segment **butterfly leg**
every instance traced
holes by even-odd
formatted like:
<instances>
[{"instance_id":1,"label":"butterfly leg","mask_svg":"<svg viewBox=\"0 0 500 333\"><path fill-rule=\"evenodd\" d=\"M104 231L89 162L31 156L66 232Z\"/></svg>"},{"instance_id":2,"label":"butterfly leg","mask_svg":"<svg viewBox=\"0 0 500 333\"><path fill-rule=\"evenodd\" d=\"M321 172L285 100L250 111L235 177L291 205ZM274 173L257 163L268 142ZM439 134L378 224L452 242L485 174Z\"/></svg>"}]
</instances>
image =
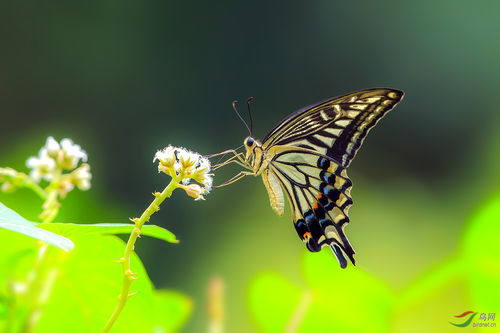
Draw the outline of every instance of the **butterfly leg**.
<instances>
[{"instance_id":1,"label":"butterfly leg","mask_svg":"<svg viewBox=\"0 0 500 333\"><path fill-rule=\"evenodd\" d=\"M243 162L245 161L241 159L243 158L242 157L243 153L239 153L232 157L221 163L219 163L213 166L213 170L215 170L223 166L233 163L237 164L245 168L249 168L249 166Z\"/></svg>"},{"instance_id":2,"label":"butterfly leg","mask_svg":"<svg viewBox=\"0 0 500 333\"><path fill-rule=\"evenodd\" d=\"M217 163L213 168L214 170L226 165L230 163L235 163L246 168L249 168L245 160L244 155L243 153L239 153L235 150L234 149L230 149L225 151L207 156L210 158L218 156L223 156L230 153L234 155L233 156L227 160L221 163Z\"/></svg>"},{"instance_id":3,"label":"butterfly leg","mask_svg":"<svg viewBox=\"0 0 500 333\"><path fill-rule=\"evenodd\" d=\"M254 175L254 173L246 171L242 171L227 181L220 185L215 186L215 188L220 188L231 184L241 179L246 176L250 175Z\"/></svg>"},{"instance_id":4,"label":"butterfly leg","mask_svg":"<svg viewBox=\"0 0 500 333\"><path fill-rule=\"evenodd\" d=\"M230 150L226 150L219 153L213 154L206 157L210 158L218 156L225 155L230 153L234 155L233 157L235 156L239 156L238 158L242 161L240 162L244 162L243 153L238 153L236 150L232 149L228 149Z\"/></svg>"}]
</instances>

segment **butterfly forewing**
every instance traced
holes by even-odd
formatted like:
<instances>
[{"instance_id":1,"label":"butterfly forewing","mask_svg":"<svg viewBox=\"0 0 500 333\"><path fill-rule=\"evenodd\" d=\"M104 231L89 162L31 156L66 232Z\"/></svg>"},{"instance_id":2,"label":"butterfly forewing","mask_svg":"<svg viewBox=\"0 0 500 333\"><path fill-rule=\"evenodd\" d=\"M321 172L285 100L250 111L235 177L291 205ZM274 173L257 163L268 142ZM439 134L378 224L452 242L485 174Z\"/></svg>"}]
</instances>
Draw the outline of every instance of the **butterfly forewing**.
<instances>
[{"instance_id":1,"label":"butterfly forewing","mask_svg":"<svg viewBox=\"0 0 500 333\"><path fill-rule=\"evenodd\" d=\"M270 132L263 141L263 148L267 149L276 145L290 145L310 149L327 156L339 162L343 167L347 167L361 145L363 140L370 129L376 124L378 120L401 100L403 93L397 90L381 88L366 90L327 100L300 110L289 116Z\"/></svg>"},{"instance_id":2,"label":"butterfly forewing","mask_svg":"<svg viewBox=\"0 0 500 333\"><path fill-rule=\"evenodd\" d=\"M281 185L289 200L291 206L295 228L300 238L305 242L308 249L313 252L319 251L323 246L330 245L342 268L347 266L347 262L344 253L354 265L354 251L344 232L345 225L349 222L348 211L352 203L350 192L352 184L347 175L346 170L368 132L377 122L382 117L400 101L403 95L400 90L377 88L357 92L324 101L297 111L285 119L269 133L263 141L262 146L270 161L265 172ZM273 193L268 193L273 204Z\"/></svg>"}]
</instances>

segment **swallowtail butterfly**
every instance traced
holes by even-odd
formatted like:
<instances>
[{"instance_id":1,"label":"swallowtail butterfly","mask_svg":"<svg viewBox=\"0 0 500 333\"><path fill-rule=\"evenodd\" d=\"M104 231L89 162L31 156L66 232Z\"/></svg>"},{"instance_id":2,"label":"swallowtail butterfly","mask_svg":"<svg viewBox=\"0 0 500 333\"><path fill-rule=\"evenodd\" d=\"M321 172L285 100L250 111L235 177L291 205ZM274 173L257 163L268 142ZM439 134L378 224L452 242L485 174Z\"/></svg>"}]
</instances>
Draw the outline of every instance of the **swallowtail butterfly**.
<instances>
[{"instance_id":1,"label":"swallowtail butterfly","mask_svg":"<svg viewBox=\"0 0 500 333\"><path fill-rule=\"evenodd\" d=\"M403 92L395 89L374 88L348 94L344 96L329 99L301 109L293 113L280 122L263 140L259 141L250 135L244 139L245 154L231 150L222 153L232 152L234 156L224 162L219 164L215 168L231 163L236 163L247 169L220 186L228 185L248 175L261 176L268 193L271 207L279 215L284 214L284 193L291 206L293 223L298 235L309 251L318 252L325 246L330 246L343 269L347 266L346 256L355 265L354 250L345 234L345 227L349 221L348 211L353 202L350 195L352 183L347 174L347 169L370 129L403 98Z\"/></svg>"}]
</instances>

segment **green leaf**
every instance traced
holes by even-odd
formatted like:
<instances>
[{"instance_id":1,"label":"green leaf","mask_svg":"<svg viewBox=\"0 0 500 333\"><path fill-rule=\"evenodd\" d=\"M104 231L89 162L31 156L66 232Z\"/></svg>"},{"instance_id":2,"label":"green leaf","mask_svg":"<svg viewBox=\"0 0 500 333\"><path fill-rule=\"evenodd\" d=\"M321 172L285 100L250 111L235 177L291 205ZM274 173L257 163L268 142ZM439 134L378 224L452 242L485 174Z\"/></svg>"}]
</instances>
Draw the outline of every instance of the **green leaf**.
<instances>
[{"instance_id":1,"label":"green leaf","mask_svg":"<svg viewBox=\"0 0 500 333\"><path fill-rule=\"evenodd\" d=\"M291 330L301 332L328 332L335 331L339 332L362 331L367 329L366 323L370 323L369 330L378 331L385 331L389 330L394 299L393 294L386 285L371 275L363 271L358 267L351 267L341 270L331 252L323 251L319 253L306 253L304 259L304 274L307 287L301 289L284 278L274 274L266 274L261 276L252 283L250 290L250 309L260 329L266 332L277 332Z\"/></svg>"},{"instance_id":2,"label":"green leaf","mask_svg":"<svg viewBox=\"0 0 500 333\"><path fill-rule=\"evenodd\" d=\"M16 232L42 241L67 251L72 250L74 246L73 242L66 238L38 227L33 223L25 219L21 216L1 203L0 204L0 228Z\"/></svg>"},{"instance_id":3,"label":"green leaf","mask_svg":"<svg viewBox=\"0 0 500 333\"><path fill-rule=\"evenodd\" d=\"M72 232L71 236L75 244L75 249L63 256L52 253L46 254L52 259L52 264L46 267L46 271L42 273L54 279L52 290L43 308L42 315L35 328L35 332L66 332L70 326L72 333L101 331L118 302L118 296L121 290L123 277L121 265L115 261L122 256L124 249L124 242L117 237L83 233ZM137 278L132 285L130 292L138 292L129 299L122 313L113 327L112 332L152 332L156 319L155 314L151 310L153 286L139 258L134 254L132 258L132 271L136 273Z\"/></svg>"},{"instance_id":4,"label":"green leaf","mask_svg":"<svg viewBox=\"0 0 500 333\"><path fill-rule=\"evenodd\" d=\"M42 310L42 314L34 330L38 332L51 332L66 331L68 327L72 327L72 333L95 332L101 331L118 302L117 297L121 290L123 278L122 266L115 261L123 255L125 243L115 236L84 232L79 232L77 228L62 230L61 234L72 238L76 247L70 252L58 251L48 247L43 264L38 272L45 289L51 288ZM184 323L191 309L191 303L185 296L172 292L153 293L153 286L138 256L134 253L132 257L132 271L136 273L137 280L132 284L131 293L138 292L129 299L122 313L113 327L112 332L150 332L161 329L166 332L176 331ZM3 286L6 278L10 281L21 281L32 268L37 248L35 242L23 242L22 246L15 246L22 239L31 240L21 235L13 234L13 245L10 238L7 238L7 250L9 260L0 255L0 277ZM30 313L32 299L26 299L15 312L21 328L26 321L20 313ZM8 231L0 230L0 237ZM47 284L47 279L52 280L53 284ZM10 251L11 245L17 251ZM0 295L4 291L0 287ZM16 271L12 272L15 265Z\"/></svg>"},{"instance_id":5,"label":"green leaf","mask_svg":"<svg viewBox=\"0 0 500 333\"><path fill-rule=\"evenodd\" d=\"M109 234L127 234L131 233L134 227L134 224L115 223L87 224L61 223L41 223L37 226L46 230L59 231L63 231L67 232L72 230L83 233L91 233L104 235ZM170 243L178 243L178 241L173 233L159 226L153 225L144 225L142 228L142 235L148 236L163 240Z\"/></svg>"},{"instance_id":6,"label":"green leaf","mask_svg":"<svg viewBox=\"0 0 500 333\"><path fill-rule=\"evenodd\" d=\"M166 290L158 290L153 292L153 310L156 316L156 324L154 332L156 333L167 332L177 332L185 323L191 314L193 306L191 299L184 295L178 292Z\"/></svg>"},{"instance_id":7,"label":"green leaf","mask_svg":"<svg viewBox=\"0 0 500 333\"><path fill-rule=\"evenodd\" d=\"M0 294L7 294L10 290L9 286L11 286L10 281L25 279L27 271L33 266L35 259L35 253L40 247L39 241L30 237L4 229L0 229Z\"/></svg>"},{"instance_id":8,"label":"green leaf","mask_svg":"<svg viewBox=\"0 0 500 333\"><path fill-rule=\"evenodd\" d=\"M302 292L299 287L295 285L286 279L274 273L265 273L260 275L251 283L248 300L251 313L261 332L283 332L292 318L293 313L300 301Z\"/></svg>"}]
</instances>

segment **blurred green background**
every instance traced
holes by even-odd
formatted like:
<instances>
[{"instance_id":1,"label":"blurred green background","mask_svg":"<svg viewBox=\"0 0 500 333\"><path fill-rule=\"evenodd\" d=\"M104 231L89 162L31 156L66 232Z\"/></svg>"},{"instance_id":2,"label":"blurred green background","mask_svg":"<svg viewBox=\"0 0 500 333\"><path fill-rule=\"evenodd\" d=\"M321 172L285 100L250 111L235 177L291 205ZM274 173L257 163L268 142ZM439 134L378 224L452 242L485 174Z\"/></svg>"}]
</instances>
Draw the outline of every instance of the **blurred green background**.
<instances>
[{"instance_id":1,"label":"blurred green background","mask_svg":"<svg viewBox=\"0 0 500 333\"><path fill-rule=\"evenodd\" d=\"M322 99L365 88L384 86L405 90L404 101L372 131L350 169L355 204L347 232L357 252L358 269L376 278L398 293L458 253L469 217L500 188L500 144L498 94L500 86L500 53L498 12L500 5L497 1L469 2L441 1L320 1L306 2L295 0L284 3L220 1L216 2L173 1L0 2L0 165L24 169L25 158L36 153L50 134L58 139L70 137L88 152L93 175L92 191L70 194L57 221L76 222L123 222L142 211L151 199L150 193L163 187L167 179L156 172L151 160L155 151L169 144L180 145L207 155L240 145L247 132L231 110L230 101L254 95L254 129L259 138L291 111ZM151 221L172 230L182 242L175 246L151 239L141 239L137 248L156 287L180 290L194 298L195 309L186 331L199 332L206 326L205 291L212 276L221 276L226 284L226 322L228 331L253 332L259 325L249 306L249 288L261 272L272 272L306 289L307 283L302 271L304 251L289 218L273 215L261 179L247 179L226 188L213 191L204 202L195 202L178 192ZM474 308L474 294L466 287L451 285L419 308L397 316L392 327L403 330L418 324L427 329L447 324L451 316ZM39 202L22 190L12 195L0 195L0 200L34 220L39 212ZM238 170L229 168L216 174L216 183L222 182ZM491 313L500 310L496 301L496 307L472 310ZM342 300L332 300L332 311L344 304ZM336 270L338 264L332 256L330 264Z\"/></svg>"}]
</instances>

